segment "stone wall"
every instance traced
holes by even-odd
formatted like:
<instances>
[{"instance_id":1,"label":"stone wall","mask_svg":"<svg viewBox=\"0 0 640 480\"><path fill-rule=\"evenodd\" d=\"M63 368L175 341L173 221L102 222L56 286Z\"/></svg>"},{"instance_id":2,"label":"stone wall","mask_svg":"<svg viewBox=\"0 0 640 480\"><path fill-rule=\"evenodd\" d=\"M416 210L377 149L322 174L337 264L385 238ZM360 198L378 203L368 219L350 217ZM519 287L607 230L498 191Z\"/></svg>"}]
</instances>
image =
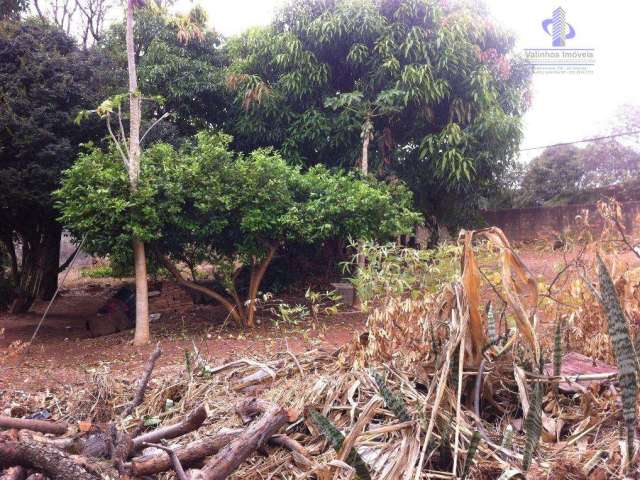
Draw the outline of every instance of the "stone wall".
<instances>
[{"instance_id":1,"label":"stone wall","mask_svg":"<svg viewBox=\"0 0 640 480\"><path fill-rule=\"evenodd\" d=\"M527 208L503 210L489 210L481 212L488 225L500 227L510 240L524 241L548 238L556 234L578 228L576 221L576 216L584 214L585 210L589 212L589 223L593 226L594 234L600 232L603 226L595 204L586 205L567 205L552 207ZM623 203L623 214L625 226L628 232L634 232L636 218L640 213L640 201L631 201Z\"/></svg>"}]
</instances>

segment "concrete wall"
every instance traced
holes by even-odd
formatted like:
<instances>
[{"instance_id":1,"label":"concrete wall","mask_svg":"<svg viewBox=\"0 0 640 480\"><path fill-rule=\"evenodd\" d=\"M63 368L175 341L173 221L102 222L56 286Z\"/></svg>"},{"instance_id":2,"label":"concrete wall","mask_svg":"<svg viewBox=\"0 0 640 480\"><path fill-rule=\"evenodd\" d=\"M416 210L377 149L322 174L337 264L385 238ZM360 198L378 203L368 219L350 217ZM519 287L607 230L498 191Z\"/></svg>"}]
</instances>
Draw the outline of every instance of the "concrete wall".
<instances>
[{"instance_id":1,"label":"concrete wall","mask_svg":"<svg viewBox=\"0 0 640 480\"><path fill-rule=\"evenodd\" d=\"M596 204L587 205L568 205L552 207L527 208L503 210L488 210L481 213L489 226L497 226L502 229L510 240L521 241L534 240L542 238L548 238L552 235L578 228L575 217L583 214L586 209L589 213L589 222L596 234L601 231L603 223L597 212ZM625 226L628 232L634 232L636 216L640 214L640 201L631 201L623 203L623 214Z\"/></svg>"}]
</instances>

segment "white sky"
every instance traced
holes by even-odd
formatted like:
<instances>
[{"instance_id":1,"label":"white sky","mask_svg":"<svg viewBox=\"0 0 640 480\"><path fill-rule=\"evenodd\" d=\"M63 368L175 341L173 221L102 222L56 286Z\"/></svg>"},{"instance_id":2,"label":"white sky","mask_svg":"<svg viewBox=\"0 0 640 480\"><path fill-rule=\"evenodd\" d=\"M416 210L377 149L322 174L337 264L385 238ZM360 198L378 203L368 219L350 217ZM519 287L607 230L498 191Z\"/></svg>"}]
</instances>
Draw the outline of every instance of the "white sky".
<instances>
[{"instance_id":1,"label":"white sky","mask_svg":"<svg viewBox=\"0 0 640 480\"><path fill-rule=\"evenodd\" d=\"M593 74L584 75L568 74L534 74L532 106L524 118L525 132L522 148L533 147L587 138L610 132L616 109L623 104L640 105L640 1L631 0L485 0L497 20L515 33L518 39L517 49L551 47L550 37L542 30L541 23L560 5L567 13L567 20L576 30L576 38L567 41L567 48L594 48L596 60ZM208 0L200 2L208 11L211 24L218 31L228 36L236 34L253 25L263 25L268 23L279 0ZM522 153L522 160L528 160L540 151ZM187 7L192 3L188 0L179 0L177 8Z\"/></svg>"}]
</instances>

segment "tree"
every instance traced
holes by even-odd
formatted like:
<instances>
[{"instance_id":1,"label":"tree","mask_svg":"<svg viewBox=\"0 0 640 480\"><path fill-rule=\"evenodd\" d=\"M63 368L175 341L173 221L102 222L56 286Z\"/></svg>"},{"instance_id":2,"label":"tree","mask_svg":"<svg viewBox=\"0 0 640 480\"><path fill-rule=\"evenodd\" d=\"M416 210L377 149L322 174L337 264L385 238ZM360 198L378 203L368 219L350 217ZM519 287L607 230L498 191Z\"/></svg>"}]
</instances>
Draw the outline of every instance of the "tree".
<instances>
[{"instance_id":1,"label":"tree","mask_svg":"<svg viewBox=\"0 0 640 480\"><path fill-rule=\"evenodd\" d=\"M61 171L69 167L76 155L81 143L100 139L104 133L97 122L88 122L79 129L73 122L78 111L95 104L100 96L109 93L114 83L112 63L98 52L84 52L79 50L73 40L59 29L36 21L14 22L0 22L0 177L0 230L1 240L11 259L13 283L25 298L20 309L27 310L36 296L48 300L56 288L60 264L59 249L62 226L56 219L58 213L54 210L51 192L58 188ZM17 255L14 248L16 242L21 248L21 254Z\"/></svg>"},{"instance_id":2,"label":"tree","mask_svg":"<svg viewBox=\"0 0 640 480\"><path fill-rule=\"evenodd\" d=\"M93 148L83 155L67 173L62 188L57 194L66 224L79 234L87 233L87 245L90 251L100 254L123 252L134 234L151 246L158 258L179 282L220 302L237 323L251 327L255 324L256 297L265 274L274 256L293 242L319 244L330 239L351 236L368 239L384 239L409 230L420 218L410 210L411 194L399 183L389 185L372 179L360 179L352 173L332 172L320 165L306 171L286 163L280 155L269 149L259 149L245 155L236 155L228 148L231 138L224 134L200 133L195 139L178 150L167 144L154 144L145 150L142 172L136 191L128 190L125 172L115 150L106 152ZM205 261L214 266L213 275L222 287L218 290L204 286L186 277L177 265L181 262L195 266ZM250 272L249 285L239 285L239 275L244 268Z\"/></svg>"},{"instance_id":3,"label":"tree","mask_svg":"<svg viewBox=\"0 0 640 480\"><path fill-rule=\"evenodd\" d=\"M0 21L5 20L17 20L22 12L26 11L29 6L29 0L0 0Z\"/></svg>"},{"instance_id":4,"label":"tree","mask_svg":"<svg viewBox=\"0 0 640 480\"><path fill-rule=\"evenodd\" d=\"M533 159L528 166L521 183L521 190L517 203L522 206L541 206L561 194L572 194L577 192L580 186L580 181L582 177L582 165L579 158L579 149L572 145L564 145L545 149L541 155Z\"/></svg>"},{"instance_id":5,"label":"tree","mask_svg":"<svg viewBox=\"0 0 640 480\"><path fill-rule=\"evenodd\" d=\"M224 66L225 58L221 43L221 37L214 32L206 29L206 15L201 8L195 7L186 15L176 16L170 15L163 9L144 8L135 11L134 43L140 90L149 96L162 96L162 105L155 104L144 112L143 123L152 123L164 115L164 120L143 140L146 145L158 140L176 144L203 128L222 127L227 114L229 100L225 85ZM119 64L125 65L125 31L122 24L114 24L106 34L101 44Z\"/></svg>"},{"instance_id":6,"label":"tree","mask_svg":"<svg viewBox=\"0 0 640 480\"><path fill-rule=\"evenodd\" d=\"M114 11L117 5L116 0L33 0L32 2L35 12L41 20L52 23L69 35L75 36L85 50L95 45L102 39L105 27L110 13Z\"/></svg>"},{"instance_id":7,"label":"tree","mask_svg":"<svg viewBox=\"0 0 640 480\"><path fill-rule=\"evenodd\" d=\"M129 187L132 192L136 192L140 175L140 158L141 154L140 141L140 133L142 113L141 96L138 86L134 42L134 8L140 2L137 0L128 0L126 14L126 44L129 85L129 125L128 154L126 159L129 181ZM133 248L136 295L136 324L134 336L134 345L141 345L147 343L150 337L149 326L148 297L148 290L145 248L144 241L134 233L132 240Z\"/></svg>"},{"instance_id":8,"label":"tree","mask_svg":"<svg viewBox=\"0 0 640 480\"><path fill-rule=\"evenodd\" d=\"M236 93L236 120L227 127L236 137L236 146L244 150L270 144L279 147L288 157L308 165L323 162L333 165L351 166L366 158L369 169L381 176L398 176L409 184L423 210L441 214L458 199L466 199L472 208L482 196L489 193L513 161L520 139L521 116L527 107L530 70L525 60L512 53L514 38L500 29L481 8L464 3L418 0L294 0L285 5L271 26L251 30L227 43L231 63L228 83Z\"/></svg>"},{"instance_id":9,"label":"tree","mask_svg":"<svg viewBox=\"0 0 640 480\"><path fill-rule=\"evenodd\" d=\"M574 201L589 202L590 193L600 188L618 185L639 178L640 164L640 153L614 140L603 142L594 142L581 149L573 145L550 146L528 164L520 182L520 188L515 195L515 205L520 206L538 206L565 203Z\"/></svg>"}]
</instances>

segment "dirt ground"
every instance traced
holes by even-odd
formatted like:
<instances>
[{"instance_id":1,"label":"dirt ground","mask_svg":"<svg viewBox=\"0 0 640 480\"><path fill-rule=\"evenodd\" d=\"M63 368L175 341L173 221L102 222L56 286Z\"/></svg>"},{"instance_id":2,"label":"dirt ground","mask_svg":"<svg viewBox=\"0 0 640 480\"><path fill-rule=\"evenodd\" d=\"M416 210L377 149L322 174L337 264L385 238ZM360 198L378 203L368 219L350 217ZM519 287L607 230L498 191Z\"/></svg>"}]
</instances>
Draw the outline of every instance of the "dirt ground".
<instances>
[{"instance_id":1,"label":"dirt ground","mask_svg":"<svg viewBox=\"0 0 640 480\"><path fill-rule=\"evenodd\" d=\"M27 392L54 390L61 385L72 388L87 381L87 372L94 368L107 364L113 374L127 378L135 378L156 342L160 341L164 350L159 367L184 362L186 352L196 348L215 365L229 359L290 349L295 352L315 347L335 348L352 339L355 333L364 330L366 315L356 311L344 311L334 316L322 318L314 328L309 325L275 325L267 321L252 331L240 330L226 320L226 312L220 307L195 305L186 312L164 315L159 321L152 323L153 343L143 348L134 347L131 342L133 332L129 331L91 339L85 323L103 304L110 291L103 283L76 278L70 283L73 288L65 289L53 306L34 343L27 352L7 355L17 343L29 340L46 306L43 302L36 304L29 313L21 315L0 314L0 391L17 390ZM550 280L563 262L562 253L527 249L521 251L522 258L534 275ZM631 257L630 262L639 262Z\"/></svg>"},{"instance_id":2,"label":"dirt ground","mask_svg":"<svg viewBox=\"0 0 640 480\"><path fill-rule=\"evenodd\" d=\"M321 347L334 348L347 342L356 332L364 328L365 315L356 311L344 311L329 318L321 318L314 329L311 325L276 325L265 322L251 331L242 330L226 320L226 312L218 306L195 305L186 311L164 314L161 319L151 324L153 342L142 349L132 345L132 330L92 339L85 324L104 303L110 290L101 288L88 289L85 284L81 289L64 291L56 300L31 347L26 352L12 353L18 342L28 342L46 307L44 302L36 303L29 313L20 315L0 314L0 390L17 390L32 392L54 389L62 384L67 386L80 385L87 380L87 372L106 363L113 374L127 378L135 378L157 341L161 342L163 353L158 366L174 365L185 361L185 352L197 349L214 363L240 357L290 349L294 352Z\"/></svg>"}]
</instances>

